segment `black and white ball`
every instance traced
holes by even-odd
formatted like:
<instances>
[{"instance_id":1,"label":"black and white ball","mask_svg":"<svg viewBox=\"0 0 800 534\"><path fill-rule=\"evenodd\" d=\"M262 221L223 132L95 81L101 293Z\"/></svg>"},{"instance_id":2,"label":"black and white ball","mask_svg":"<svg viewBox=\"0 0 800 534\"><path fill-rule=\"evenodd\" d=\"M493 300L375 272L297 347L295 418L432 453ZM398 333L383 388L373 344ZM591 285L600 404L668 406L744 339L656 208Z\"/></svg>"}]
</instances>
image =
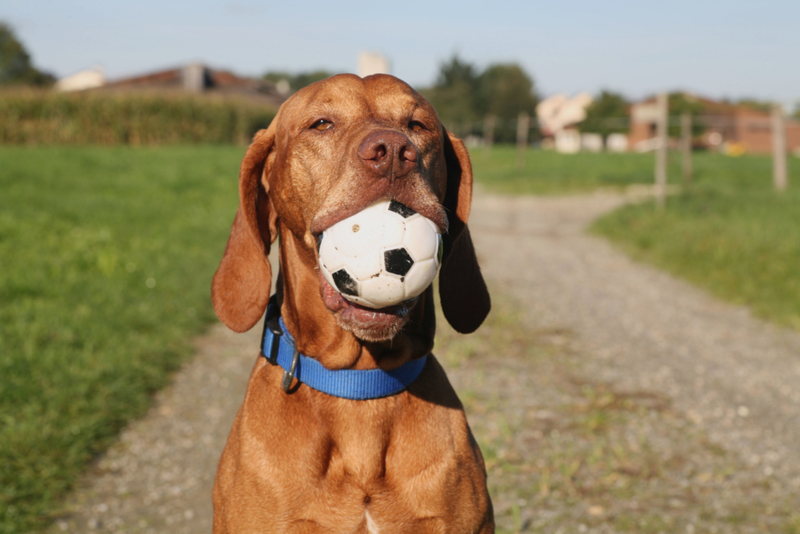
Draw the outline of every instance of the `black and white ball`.
<instances>
[{"instance_id":1,"label":"black and white ball","mask_svg":"<svg viewBox=\"0 0 800 534\"><path fill-rule=\"evenodd\" d=\"M437 226L431 221L399 202L386 200L377 202L358 213L332 226L321 234L319 245L319 266L327 282L347 300L370 308L377 309L395 305L419 295L431 284L439 269L442 255L442 240Z\"/></svg>"}]
</instances>

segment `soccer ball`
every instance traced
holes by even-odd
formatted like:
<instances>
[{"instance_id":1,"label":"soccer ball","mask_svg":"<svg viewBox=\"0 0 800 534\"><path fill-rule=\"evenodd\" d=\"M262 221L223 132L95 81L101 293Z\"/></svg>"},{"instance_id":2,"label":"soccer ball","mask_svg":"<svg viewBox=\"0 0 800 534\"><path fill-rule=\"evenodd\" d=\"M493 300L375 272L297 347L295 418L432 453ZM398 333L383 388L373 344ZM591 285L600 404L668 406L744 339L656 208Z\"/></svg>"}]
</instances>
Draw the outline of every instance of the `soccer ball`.
<instances>
[{"instance_id":1,"label":"soccer ball","mask_svg":"<svg viewBox=\"0 0 800 534\"><path fill-rule=\"evenodd\" d=\"M327 282L347 300L374 309L395 305L419 295L431 284L440 266L442 255L442 239L436 224L397 201L378 201L358 213L332 226L321 234L319 244L319 266Z\"/></svg>"}]
</instances>

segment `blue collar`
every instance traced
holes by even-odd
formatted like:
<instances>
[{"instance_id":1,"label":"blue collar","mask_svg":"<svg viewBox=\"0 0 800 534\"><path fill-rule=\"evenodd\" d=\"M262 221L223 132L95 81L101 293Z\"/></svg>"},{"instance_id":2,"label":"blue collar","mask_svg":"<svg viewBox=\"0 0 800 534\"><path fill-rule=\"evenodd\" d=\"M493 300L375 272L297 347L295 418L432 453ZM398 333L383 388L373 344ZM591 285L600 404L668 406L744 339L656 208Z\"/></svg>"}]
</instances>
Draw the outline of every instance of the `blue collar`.
<instances>
[{"instance_id":1,"label":"blue collar","mask_svg":"<svg viewBox=\"0 0 800 534\"><path fill-rule=\"evenodd\" d=\"M389 371L380 369L364 370L329 370L315 359L299 353L294 340L279 315L280 311L274 299L270 299L264 324L264 330L262 342L262 354L272 365L278 365L284 370L283 389L288 392L294 378L312 388L332 396L355 400L365 400L391 396L407 388L421 373L427 361L427 356L407 362L399 368Z\"/></svg>"}]
</instances>

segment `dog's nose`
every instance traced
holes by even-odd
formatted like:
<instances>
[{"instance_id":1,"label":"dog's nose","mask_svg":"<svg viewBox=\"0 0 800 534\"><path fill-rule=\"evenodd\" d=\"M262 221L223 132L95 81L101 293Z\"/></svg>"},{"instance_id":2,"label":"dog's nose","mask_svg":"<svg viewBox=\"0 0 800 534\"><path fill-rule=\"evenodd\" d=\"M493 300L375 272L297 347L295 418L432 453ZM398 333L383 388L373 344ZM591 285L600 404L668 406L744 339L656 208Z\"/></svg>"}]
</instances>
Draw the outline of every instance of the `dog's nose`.
<instances>
[{"instance_id":1,"label":"dog's nose","mask_svg":"<svg viewBox=\"0 0 800 534\"><path fill-rule=\"evenodd\" d=\"M377 177L388 177L397 178L406 175L417 166L418 151L412 142L403 134L395 131L382 130L373 132L366 136L359 146L357 153L368 169L374 172Z\"/></svg>"}]
</instances>

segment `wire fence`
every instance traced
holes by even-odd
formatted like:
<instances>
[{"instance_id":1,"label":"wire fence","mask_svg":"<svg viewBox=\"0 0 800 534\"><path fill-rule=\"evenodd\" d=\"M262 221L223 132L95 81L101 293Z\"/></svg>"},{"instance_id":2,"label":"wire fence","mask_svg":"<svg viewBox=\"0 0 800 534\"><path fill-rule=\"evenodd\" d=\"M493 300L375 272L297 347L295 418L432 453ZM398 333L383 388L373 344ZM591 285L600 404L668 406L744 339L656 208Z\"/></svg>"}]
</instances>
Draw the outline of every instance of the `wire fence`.
<instances>
[{"instance_id":1,"label":"wire fence","mask_svg":"<svg viewBox=\"0 0 800 534\"><path fill-rule=\"evenodd\" d=\"M772 129L772 118L769 116L696 114L691 116L693 124L698 127L713 129L731 129L743 126L753 129L759 128L765 131ZM444 121L446 128L456 134L474 135L485 136L490 133L487 129L495 131L502 129L517 131L519 127L520 118L509 119L492 116L488 116L482 120L464 121ZM592 120L592 124L607 130L615 129L628 130L634 123L647 124L655 124L656 121L635 121L629 116L619 117L609 117ZM527 117L529 130L546 130L552 122L534 117ZM681 127L681 114L668 115L667 123L668 127ZM786 125L800 127L800 118L785 118ZM592 133L592 130L581 128L581 122L567 125L582 132Z\"/></svg>"}]
</instances>

